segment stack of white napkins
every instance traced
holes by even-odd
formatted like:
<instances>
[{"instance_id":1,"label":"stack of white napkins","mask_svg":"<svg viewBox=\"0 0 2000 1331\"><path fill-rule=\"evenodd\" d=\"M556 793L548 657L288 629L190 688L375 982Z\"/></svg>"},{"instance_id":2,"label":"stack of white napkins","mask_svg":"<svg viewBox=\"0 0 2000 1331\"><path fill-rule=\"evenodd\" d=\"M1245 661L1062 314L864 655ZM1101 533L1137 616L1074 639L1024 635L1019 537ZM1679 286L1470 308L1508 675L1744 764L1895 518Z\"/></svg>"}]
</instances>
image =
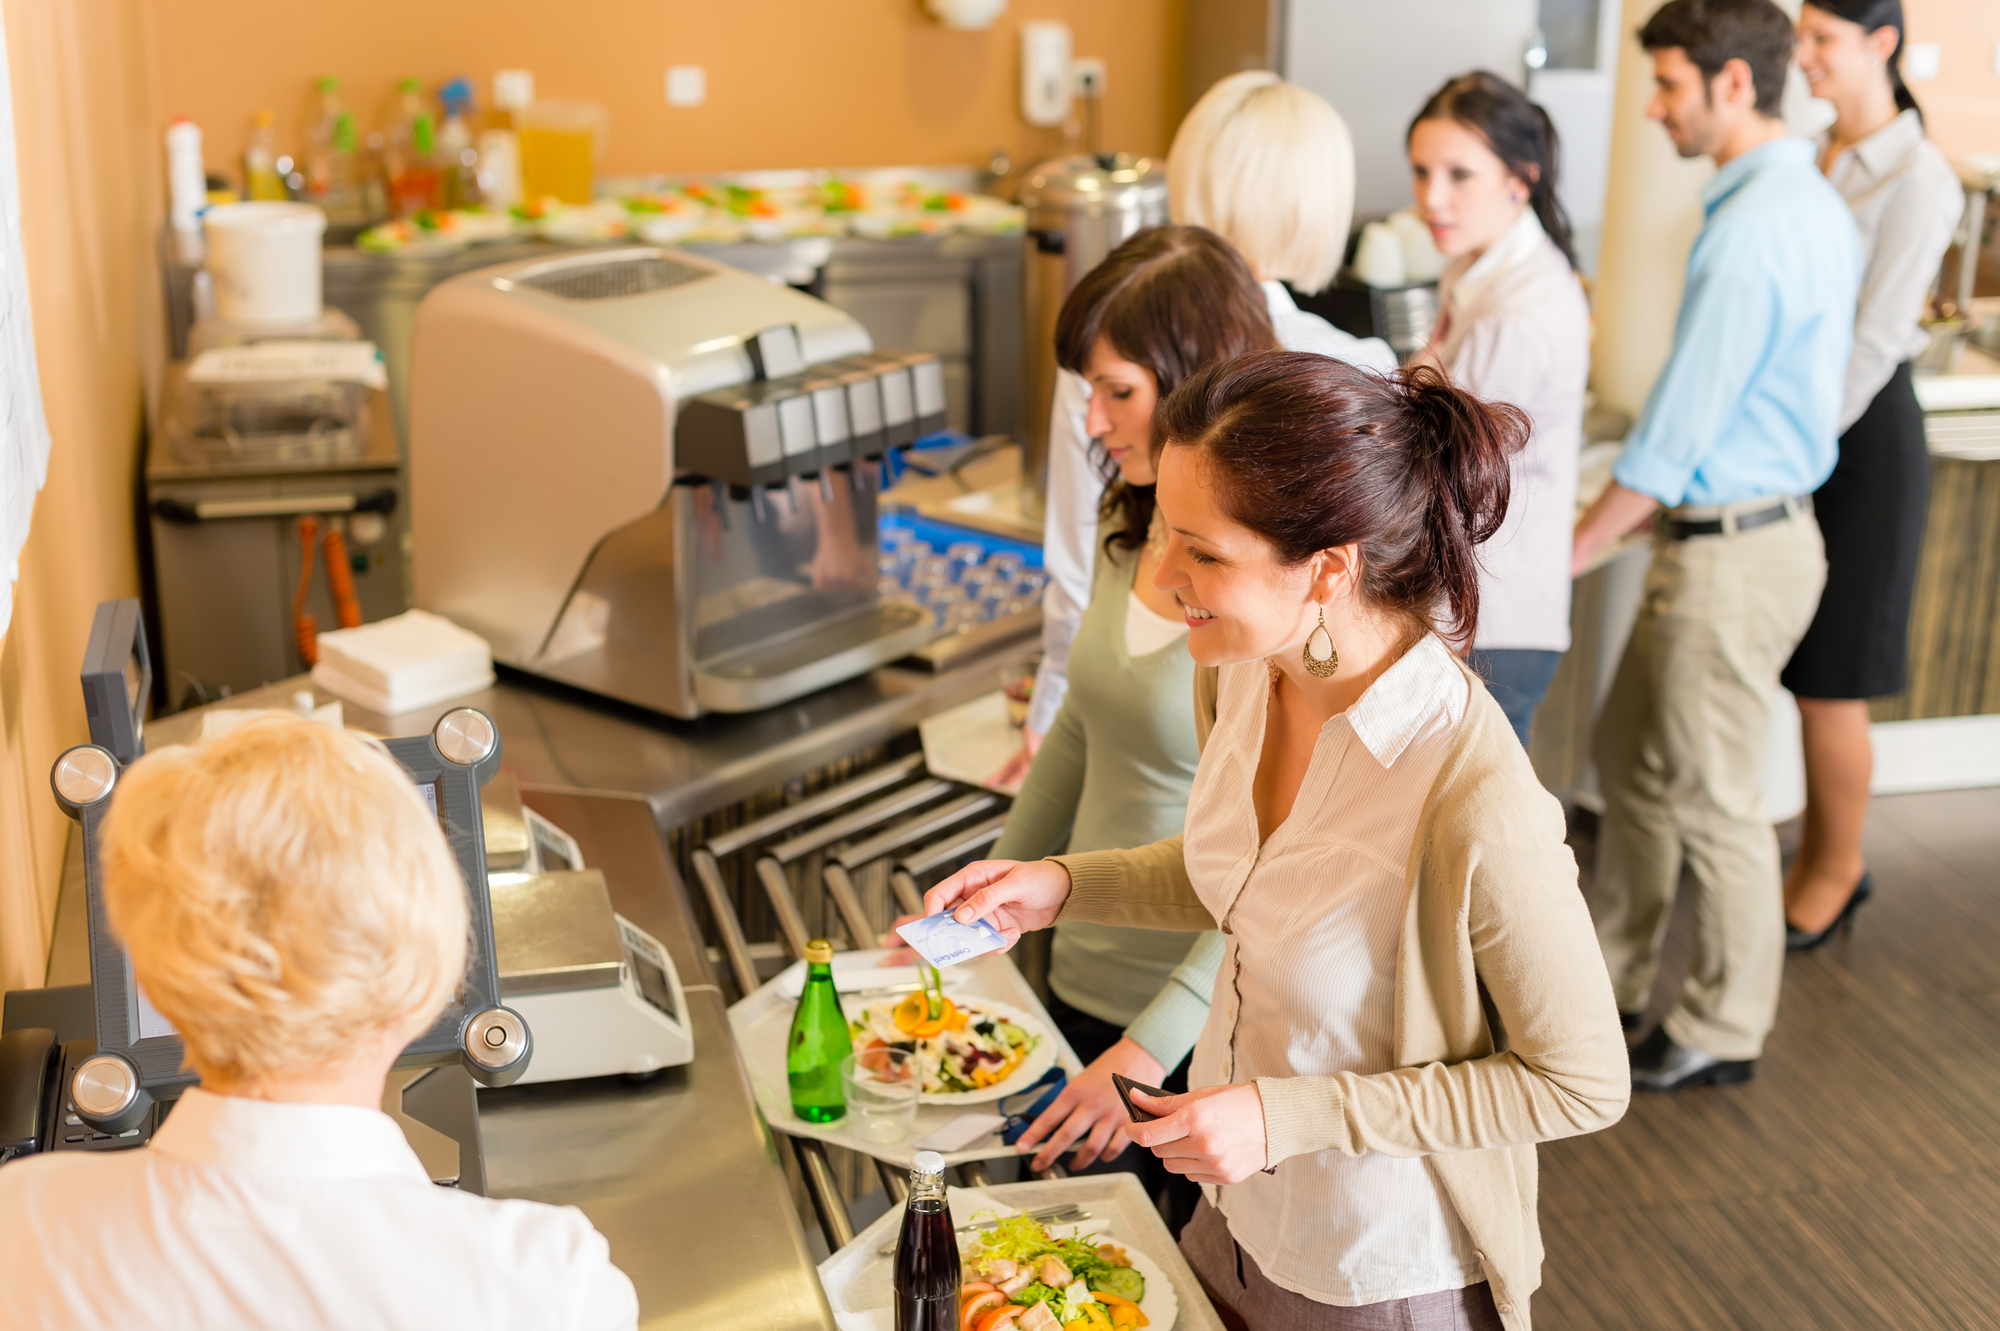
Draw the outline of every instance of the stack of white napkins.
<instances>
[{"instance_id":1,"label":"stack of white napkins","mask_svg":"<svg viewBox=\"0 0 2000 1331\"><path fill-rule=\"evenodd\" d=\"M394 716L487 688L495 682L488 642L442 617L412 609L399 616L354 628L329 632L318 635L319 662L312 670L312 680L321 688L382 715Z\"/></svg>"}]
</instances>

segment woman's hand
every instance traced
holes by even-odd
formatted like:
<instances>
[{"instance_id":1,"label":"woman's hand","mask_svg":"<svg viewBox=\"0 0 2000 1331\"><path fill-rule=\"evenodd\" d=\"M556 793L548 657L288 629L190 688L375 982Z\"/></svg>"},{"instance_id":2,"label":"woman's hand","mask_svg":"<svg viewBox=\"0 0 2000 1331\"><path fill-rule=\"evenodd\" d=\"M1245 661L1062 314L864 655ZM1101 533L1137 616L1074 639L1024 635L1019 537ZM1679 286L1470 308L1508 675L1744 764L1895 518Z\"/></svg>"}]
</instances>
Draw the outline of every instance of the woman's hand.
<instances>
[{"instance_id":1,"label":"woman's hand","mask_svg":"<svg viewBox=\"0 0 2000 1331\"><path fill-rule=\"evenodd\" d=\"M1010 949L1025 931L1047 928L1055 922L1072 888L1067 870L1052 860L1021 862L999 860L975 862L928 890L923 898L927 916L951 909L961 924L983 918L1006 938Z\"/></svg>"},{"instance_id":2,"label":"woman's hand","mask_svg":"<svg viewBox=\"0 0 2000 1331\"><path fill-rule=\"evenodd\" d=\"M1260 1094L1254 1082L1206 1087L1183 1095L1155 1097L1133 1092L1133 1105L1160 1116L1152 1122L1128 1124L1126 1131L1132 1141L1155 1152L1168 1170L1200 1183L1224 1185L1240 1182L1267 1166L1268 1146Z\"/></svg>"},{"instance_id":3,"label":"woman's hand","mask_svg":"<svg viewBox=\"0 0 2000 1331\"><path fill-rule=\"evenodd\" d=\"M990 784L1015 790L1024 782L1043 738L1039 733L1024 727L1021 733L1022 744L1003 766L996 770L989 780Z\"/></svg>"},{"instance_id":4,"label":"woman's hand","mask_svg":"<svg viewBox=\"0 0 2000 1331\"><path fill-rule=\"evenodd\" d=\"M1125 1130L1130 1121L1111 1076L1115 1073L1155 1086L1168 1072L1153 1056L1129 1037L1123 1037L1068 1083L1058 1097L1021 1136L1016 1145L1024 1153L1046 1140L1030 1165L1034 1171L1046 1170L1065 1151L1080 1140L1070 1166L1081 1169L1100 1159L1108 1161L1117 1158L1131 1141Z\"/></svg>"}]
</instances>

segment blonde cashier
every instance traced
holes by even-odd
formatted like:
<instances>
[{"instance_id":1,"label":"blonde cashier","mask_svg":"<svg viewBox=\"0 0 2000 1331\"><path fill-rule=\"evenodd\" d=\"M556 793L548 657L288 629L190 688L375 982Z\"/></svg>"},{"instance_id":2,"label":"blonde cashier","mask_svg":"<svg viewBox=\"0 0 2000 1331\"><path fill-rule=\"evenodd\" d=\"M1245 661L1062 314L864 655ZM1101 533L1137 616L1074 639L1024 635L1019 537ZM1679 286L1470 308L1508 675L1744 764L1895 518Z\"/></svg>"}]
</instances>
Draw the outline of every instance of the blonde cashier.
<instances>
[{"instance_id":1,"label":"blonde cashier","mask_svg":"<svg viewBox=\"0 0 2000 1331\"><path fill-rule=\"evenodd\" d=\"M1535 1143L1607 1127L1621 1116L1631 1089L1623 1034L1554 799L1541 788L1501 708L1453 651L1478 629L1478 547L1505 521L1512 458L1529 432L1519 409L1480 402L1428 366L1384 378L1318 355L1264 351L1196 373L1164 405L1157 495L1171 534L1154 583L1175 593L1188 623L1201 754L1184 835L1140 849L972 865L930 891L925 909L987 919L1011 937L1063 918L1167 929L1221 929L1226 950L1184 1094L1133 1100L1160 1118L1125 1130L1173 1171L1203 1184L1204 1200L1180 1244L1224 1318L1252 1327L1321 1328L1434 1325L1525 1331L1540 1270Z\"/></svg>"},{"instance_id":2,"label":"blonde cashier","mask_svg":"<svg viewBox=\"0 0 2000 1331\"><path fill-rule=\"evenodd\" d=\"M464 977L468 915L463 882L434 817L400 767L372 741L323 724L278 715L255 719L206 745L159 749L126 772L102 833L105 903L146 993L180 1033L201 1086L186 1091L147 1147L126 1152L41 1154L0 1169L0 1328L200 1327L207 1331L464 1327L617 1331L637 1325L634 1286L610 1261L606 1241L577 1210L435 1187L396 1124L379 1109L389 1068L408 1042L432 1023Z\"/></svg>"}]
</instances>

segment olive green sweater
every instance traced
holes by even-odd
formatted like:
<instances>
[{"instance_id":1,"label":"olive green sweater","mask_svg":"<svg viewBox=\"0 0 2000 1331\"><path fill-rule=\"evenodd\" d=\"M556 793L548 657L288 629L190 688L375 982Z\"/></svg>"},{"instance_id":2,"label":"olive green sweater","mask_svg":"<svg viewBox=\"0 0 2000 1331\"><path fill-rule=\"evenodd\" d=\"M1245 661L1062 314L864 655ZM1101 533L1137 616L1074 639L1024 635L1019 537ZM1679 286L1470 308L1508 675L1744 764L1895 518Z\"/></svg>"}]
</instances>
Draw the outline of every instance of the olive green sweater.
<instances>
[{"instance_id":1,"label":"olive green sweater","mask_svg":"<svg viewBox=\"0 0 2000 1331\"><path fill-rule=\"evenodd\" d=\"M1603 1129L1621 1118L1631 1092L1628 1057L1611 987L1581 893L1558 802L1542 788L1499 706L1470 671L1468 710L1421 813L1408 870L1410 889L1395 978L1395 1069L1386 1073L1257 1079L1265 1120L1269 1164L1320 1150L1430 1157L1434 1175L1469 1231L1507 1331L1529 1331L1529 1296L1539 1285L1543 1252L1536 1211L1536 1143ZM1188 880L1179 837L1134 850L1060 856L1073 884L1062 917L1168 929L1207 930L1216 926ZM1204 744L1215 713L1217 673L1202 667L1194 680L1197 727Z\"/></svg>"},{"instance_id":2,"label":"olive green sweater","mask_svg":"<svg viewBox=\"0 0 2000 1331\"><path fill-rule=\"evenodd\" d=\"M1036 859L1064 850L1104 850L1144 845L1180 832L1200 750L1188 699L1195 667L1181 640L1134 659L1127 650L1125 624L1137 566L1136 553L1104 551L1101 526L1092 591L1070 657L1068 694L1036 757L992 854L999 859ZM1058 927L1052 955L1051 987L1069 1005L1121 1028L1170 1070L1188 1054L1205 1021L1221 950L1219 934L1191 941L1185 933L1072 921Z\"/></svg>"}]
</instances>

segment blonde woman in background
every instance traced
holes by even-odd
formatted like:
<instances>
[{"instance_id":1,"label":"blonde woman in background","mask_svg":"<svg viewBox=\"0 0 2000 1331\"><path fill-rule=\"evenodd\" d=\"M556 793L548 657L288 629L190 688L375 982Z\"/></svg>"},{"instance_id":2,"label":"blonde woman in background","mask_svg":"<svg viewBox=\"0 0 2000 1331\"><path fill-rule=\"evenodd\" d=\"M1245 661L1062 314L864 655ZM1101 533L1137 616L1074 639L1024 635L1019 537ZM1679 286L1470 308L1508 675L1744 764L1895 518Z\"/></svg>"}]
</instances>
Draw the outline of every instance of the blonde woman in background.
<instances>
[{"instance_id":1,"label":"blonde woman in background","mask_svg":"<svg viewBox=\"0 0 2000 1331\"><path fill-rule=\"evenodd\" d=\"M401 768L376 743L323 723L270 715L203 745L158 749L125 772L102 833L104 903L145 993L179 1033L201 1085L185 1090L147 1147L113 1153L65 1152L35 1156L0 1168L0 1287L5 1327L384 1328L463 1326L621 1331L638 1321L634 1287L610 1260L607 1242L578 1210L438 1188L381 1104L387 1072L409 1042L431 1026L464 979L469 924L465 885L435 817Z\"/></svg>"},{"instance_id":2,"label":"blonde woman in background","mask_svg":"<svg viewBox=\"0 0 2000 1331\"><path fill-rule=\"evenodd\" d=\"M1248 71L1220 80L1183 119L1167 161L1172 221L1214 230L1241 254L1260 283L1278 340L1285 349L1315 352L1386 374L1397 367L1395 355L1381 339L1357 339L1296 306L1285 284L1310 294L1332 282L1347 244L1354 191L1353 149L1347 126L1323 98L1265 71ZM1092 457L1086 419L1092 390L1081 376L1062 370L1057 378L1049 433L1045 565L1050 578L1044 601L1043 655L1020 751L997 776L1007 782L1021 781L1067 690L1068 655L1090 595L1100 498L1112 476Z\"/></svg>"}]
</instances>

